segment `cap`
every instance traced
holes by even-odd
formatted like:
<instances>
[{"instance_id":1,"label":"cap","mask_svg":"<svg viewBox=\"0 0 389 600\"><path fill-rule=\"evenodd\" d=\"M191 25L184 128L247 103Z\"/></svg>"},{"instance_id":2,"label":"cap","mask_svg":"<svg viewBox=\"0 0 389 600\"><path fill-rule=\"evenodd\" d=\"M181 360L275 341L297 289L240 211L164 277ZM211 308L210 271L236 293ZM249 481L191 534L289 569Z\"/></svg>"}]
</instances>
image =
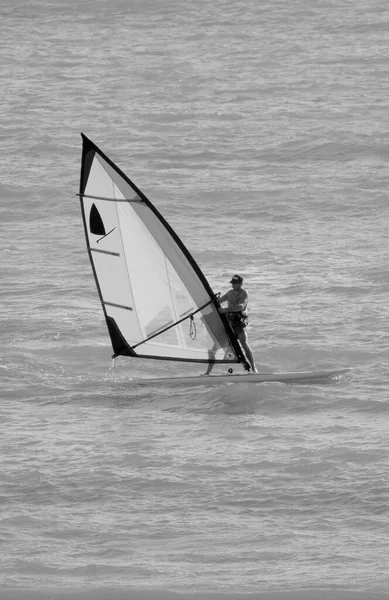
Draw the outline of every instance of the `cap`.
<instances>
[{"instance_id":1,"label":"cap","mask_svg":"<svg viewBox=\"0 0 389 600\"><path fill-rule=\"evenodd\" d=\"M242 277L238 275L234 275L230 281L230 283L237 283L241 284L243 281L243 277Z\"/></svg>"}]
</instances>

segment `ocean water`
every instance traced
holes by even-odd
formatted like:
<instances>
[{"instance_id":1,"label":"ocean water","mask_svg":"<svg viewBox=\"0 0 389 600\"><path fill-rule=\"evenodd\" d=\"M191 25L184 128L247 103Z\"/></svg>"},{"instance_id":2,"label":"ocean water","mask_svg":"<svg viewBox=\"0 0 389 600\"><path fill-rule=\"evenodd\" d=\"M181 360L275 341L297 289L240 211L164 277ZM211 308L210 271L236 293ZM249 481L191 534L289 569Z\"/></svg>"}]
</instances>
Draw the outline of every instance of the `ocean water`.
<instances>
[{"instance_id":1,"label":"ocean water","mask_svg":"<svg viewBox=\"0 0 389 600\"><path fill-rule=\"evenodd\" d=\"M136 598L343 600L389 598L388 537L388 390L388 191L389 5L383 0L164 0L0 0L1 289L0 434L0 598L8 600ZM351 374L327 384L205 385L197 388L135 386L131 378L199 373L198 366L120 359L112 372L110 344L86 250L78 197L82 131L103 149L153 201L189 248L215 291L226 291L231 274L242 273L250 296L250 340L259 368L289 371L353 366Z\"/></svg>"}]
</instances>

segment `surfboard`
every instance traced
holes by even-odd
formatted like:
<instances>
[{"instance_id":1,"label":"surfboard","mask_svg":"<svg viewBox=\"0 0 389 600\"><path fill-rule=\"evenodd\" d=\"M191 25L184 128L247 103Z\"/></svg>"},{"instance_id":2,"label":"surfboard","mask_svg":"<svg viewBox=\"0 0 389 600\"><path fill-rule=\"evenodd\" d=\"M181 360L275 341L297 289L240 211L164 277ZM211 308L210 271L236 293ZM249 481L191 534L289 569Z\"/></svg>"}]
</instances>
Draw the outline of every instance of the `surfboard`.
<instances>
[{"instance_id":1,"label":"surfboard","mask_svg":"<svg viewBox=\"0 0 389 600\"><path fill-rule=\"evenodd\" d=\"M173 377L169 377L149 379L135 379L131 380L131 384L166 385L211 385L228 383L237 384L249 383L250 384L256 384L270 382L295 383L301 382L302 383L335 379L340 377L351 370L350 368L343 368L343 369L297 372L273 372L253 374L227 374L203 376Z\"/></svg>"}]
</instances>

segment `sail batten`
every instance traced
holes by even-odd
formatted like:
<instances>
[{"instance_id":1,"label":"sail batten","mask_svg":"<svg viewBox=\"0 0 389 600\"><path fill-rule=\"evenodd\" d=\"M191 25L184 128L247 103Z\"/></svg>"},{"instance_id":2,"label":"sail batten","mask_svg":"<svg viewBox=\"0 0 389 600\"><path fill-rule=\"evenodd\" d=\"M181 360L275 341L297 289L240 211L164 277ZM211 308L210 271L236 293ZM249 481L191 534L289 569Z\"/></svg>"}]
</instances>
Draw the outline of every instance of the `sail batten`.
<instances>
[{"instance_id":1,"label":"sail batten","mask_svg":"<svg viewBox=\"0 0 389 600\"><path fill-rule=\"evenodd\" d=\"M216 363L243 362L244 358L239 344L224 315L219 313L217 299L204 275L178 236L140 189L92 142L83 135L83 147L79 195L89 256L115 355L122 355L194 362Z\"/></svg>"},{"instance_id":2,"label":"sail batten","mask_svg":"<svg viewBox=\"0 0 389 600\"><path fill-rule=\"evenodd\" d=\"M133 309L132 307L118 304L111 302L109 302L103 301L104 305L119 308L126 310L128 310L132 311Z\"/></svg>"},{"instance_id":3,"label":"sail batten","mask_svg":"<svg viewBox=\"0 0 389 600\"><path fill-rule=\"evenodd\" d=\"M94 248L88 247L88 251L89 250L92 252L96 252L110 255L120 257L120 253L103 250L98 248Z\"/></svg>"},{"instance_id":4,"label":"sail batten","mask_svg":"<svg viewBox=\"0 0 389 600\"><path fill-rule=\"evenodd\" d=\"M115 198L91 195L81 194L77 194L77 196L92 199L114 202L143 202L143 200L139 198L134 198L130 199L126 198L120 199Z\"/></svg>"}]
</instances>

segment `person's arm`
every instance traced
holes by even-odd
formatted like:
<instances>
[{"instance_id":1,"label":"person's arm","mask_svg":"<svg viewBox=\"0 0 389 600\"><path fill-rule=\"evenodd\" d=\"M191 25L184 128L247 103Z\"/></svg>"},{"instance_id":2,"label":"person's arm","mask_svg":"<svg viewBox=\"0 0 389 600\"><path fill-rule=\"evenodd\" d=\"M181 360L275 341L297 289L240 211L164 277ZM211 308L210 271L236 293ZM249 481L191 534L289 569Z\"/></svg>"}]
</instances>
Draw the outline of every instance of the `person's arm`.
<instances>
[{"instance_id":1,"label":"person's arm","mask_svg":"<svg viewBox=\"0 0 389 600\"><path fill-rule=\"evenodd\" d=\"M222 303L226 302L228 299L228 292L226 293L218 299L219 305ZM228 310L226 308L222 308L220 305L218 309L220 313L224 313Z\"/></svg>"}]
</instances>

